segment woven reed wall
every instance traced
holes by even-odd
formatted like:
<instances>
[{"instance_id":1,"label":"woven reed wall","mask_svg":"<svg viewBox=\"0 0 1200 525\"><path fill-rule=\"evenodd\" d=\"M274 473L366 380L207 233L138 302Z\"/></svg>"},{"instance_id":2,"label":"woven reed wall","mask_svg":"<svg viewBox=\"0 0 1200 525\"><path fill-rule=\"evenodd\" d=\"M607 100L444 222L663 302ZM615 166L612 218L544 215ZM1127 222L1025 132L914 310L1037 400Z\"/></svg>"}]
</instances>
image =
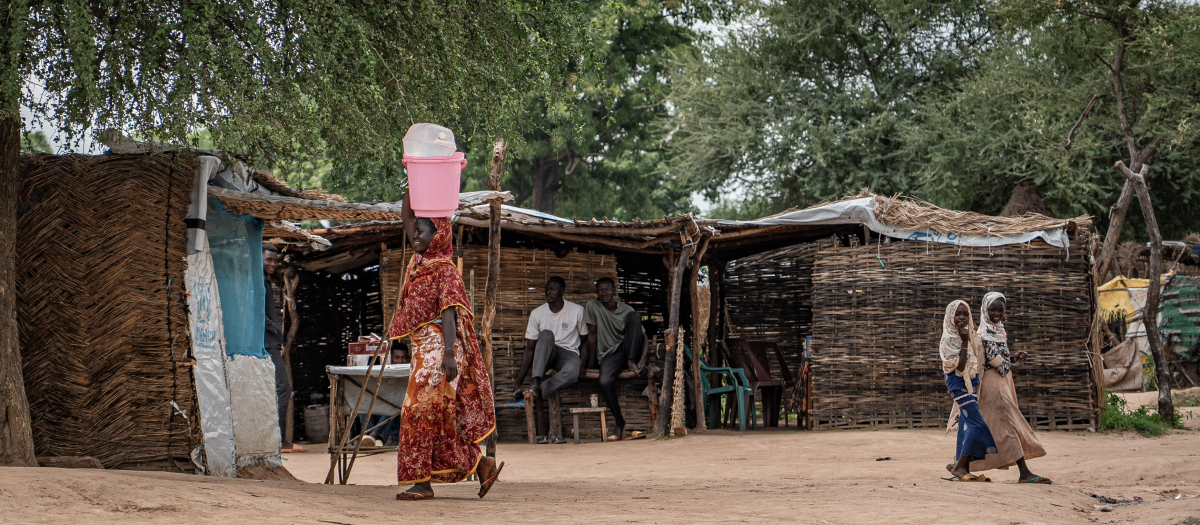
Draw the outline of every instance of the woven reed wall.
<instances>
[{"instance_id":1,"label":"woven reed wall","mask_svg":"<svg viewBox=\"0 0 1200 525\"><path fill-rule=\"evenodd\" d=\"M182 298L184 281L186 229L183 223L189 203L195 166L190 157L166 155L54 156L22 157L17 286L24 377L31 408L35 446L37 455L96 457L106 468L190 467L190 422L173 414L172 400L194 420L196 413L188 355L190 344L187 316Z\"/></svg>"},{"instance_id":2,"label":"woven reed wall","mask_svg":"<svg viewBox=\"0 0 1200 525\"><path fill-rule=\"evenodd\" d=\"M813 410L814 428L915 427L942 427L946 422L952 401L946 393L937 347L945 308L954 298L967 300L978 323L980 301L987 291L999 291L1007 295L1009 308L1005 325L1014 349L1030 353L1027 368L1015 372L1018 398L1024 415L1036 429L1082 429L1092 426L1094 403L1086 347L1092 308L1090 273L1083 246L1073 246L1069 252L1040 243L989 248L963 248L933 243L896 241L878 246L823 248L817 253L813 272L814 290Z\"/></svg>"},{"instance_id":3,"label":"woven reed wall","mask_svg":"<svg viewBox=\"0 0 1200 525\"><path fill-rule=\"evenodd\" d=\"M369 333L382 334L383 324L380 284L380 273L377 266L338 274L330 274L326 272L301 272L297 295L297 310L300 320L291 361L294 396L295 436L299 439L304 436L303 425L303 407L308 404L328 404L329 382L325 369L327 365L345 365L348 344Z\"/></svg>"},{"instance_id":4,"label":"woven reed wall","mask_svg":"<svg viewBox=\"0 0 1200 525\"><path fill-rule=\"evenodd\" d=\"M725 295L731 326L731 337L759 340L773 341L780 345L794 378L801 364L804 338L812 334L813 282L813 266L817 250L816 244L806 243L776 250L732 261L727 265L724 283ZM773 372L776 366L773 358L771 364Z\"/></svg>"}]
</instances>

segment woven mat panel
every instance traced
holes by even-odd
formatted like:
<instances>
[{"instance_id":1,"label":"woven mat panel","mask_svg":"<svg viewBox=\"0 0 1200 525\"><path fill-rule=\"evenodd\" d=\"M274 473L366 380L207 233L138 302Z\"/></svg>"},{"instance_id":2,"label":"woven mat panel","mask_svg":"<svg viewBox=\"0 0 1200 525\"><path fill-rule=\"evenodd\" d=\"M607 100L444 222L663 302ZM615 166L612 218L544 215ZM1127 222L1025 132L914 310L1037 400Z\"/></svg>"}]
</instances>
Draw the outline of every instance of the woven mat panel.
<instances>
[{"instance_id":1,"label":"woven mat panel","mask_svg":"<svg viewBox=\"0 0 1200 525\"><path fill-rule=\"evenodd\" d=\"M779 345L794 378L801 364L805 337L812 334L812 316L813 266L817 250L816 244L806 243L735 260L727 265L724 287L733 337L755 340L775 341ZM772 357L771 366L773 371L777 365Z\"/></svg>"},{"instance_id":2,"label":"woven mat panel","mask_svg":"<svg viewBox=\"0 0 1200 525\"><path fill-rule=\"evenodd\" d=\"M348 209L323 205L327 202L337 201L313 201L308 205L300 205L278 202L243 200L218 196L217 197L227 209L236 214L251 214L266 221L277 220L299 221L304 220L317 220L321 219L345 221L385 220L398 218L398 214L371 210Z\"/></svg>"},{"instance_id":3,"label":"woven mat panel","mask_svg":"<svg viewBox=\"0 0 1200 525\"><path fill-rule=\"evenodd\" d=\"M340 274L301 271L297 294L297 310L300 320L291 361L294 396L295 436L303 436L303 407L308 404L328 404L329 382L325 369L327 365L345 366L349 343L356 341L360 335L372 333L382 334L383 324L379 269L359 270Z\"/></svg>"},{"instance_id":4,"label":"woven mat panel","mask_svg":"<svg viewBox=\"0 0 1200 525\"><path fill-rule=\"evenodd\" d=\"M190 469L190 422L171 408L172 400L193 419L196 413L188 357L190 342L183 295L186 231L183 223L189 203L195 166L190 157L165 155L54 156L44 155L22 158L17 285L23 370L31 411L37 455L96 457L106 468L145 468L156 462Z\"/></svg>"},{"instance_id":5,"label":"woven mat panel","mask_svg":"<svg viewBox=\"0 0 1200 525\"><path fill-rule=\"evenodd\" d=\"M1068 251L1043 244L972 248L917 242L893 242L879 246L823 248L817 253L813 273L813 406L814 428L944 427L952 403L945 389L938 348L945 306L955 299L967 300L978 323L979 305L986 291L1000 291L1008 297L1006 326L1013 349L1029 352L1027 368L1014 372L1022 412L1036 429L1083 429L1093 425L1094 398L1085 344L1091 317L1090 270L1083 247L1074 246Z\"/></svg>"}]
</instances>

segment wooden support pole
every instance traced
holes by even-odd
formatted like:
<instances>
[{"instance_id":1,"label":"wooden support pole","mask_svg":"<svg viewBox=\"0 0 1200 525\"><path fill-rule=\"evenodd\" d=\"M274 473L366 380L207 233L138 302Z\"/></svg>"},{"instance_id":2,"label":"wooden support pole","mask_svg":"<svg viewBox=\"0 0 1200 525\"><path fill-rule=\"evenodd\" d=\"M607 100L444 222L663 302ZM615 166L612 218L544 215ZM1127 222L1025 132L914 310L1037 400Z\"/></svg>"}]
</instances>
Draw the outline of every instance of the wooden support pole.
<instances>
[{"instance_id":1,"label":"wooden support pole","mask_svg":"<svg viewBox=\"0 0 1200 525\"><path fill-rule=\"evenodd\" d=\"M722 325L722 299L725 262L713 258L709 265L710 306L709 311L708 338L708 347L710 351L708 357L711 366L724 366L719 351L719 340L723 338Z\"/></svg>"},{"instance_id":2,"label":"wooden support pole","mask_svg":"<svg viewBox=\"0 0 1200 525\"><path fill-rule=\"evenodd\" d=\"M1160 419L1169 424L1174 424L1174 408L1171 394L1169 365L1164 352L1161 336L1157 324L1157 318L1161 286L1160 279L1162 260L1162 239L1145 181L1149 166L1143 164L1140 173L1135 174L1125 166L1123 162L1118 161L1115 166L1127 179L1132 185L1139 199L1150 240L1150 256L1146 302L1143 311L1143 323L1146 329L1149 346L1154 359L1159 392L1158 403Z\"/></svg>"},{"instance_id":3,"label":"wooden support pole","mask_svg":"<svg viewBox=\"0 0 1200 525\"><path fill-rule=\"evenodd\" d=\"M666 336L669 349L673 348L674 341L680 322L679 316L682 285L685 269L693 249L693 245L685 240L681 252L676 255L670 277L670 292L669 325ZM659 399L659 410L654 425L654 433L660 437L669 435L669 429L674 392L672 381L675 373L676 363L675 352L667 351L663 377L663 387Z\"/></svg>"},{"instance_id":4,"label":"wooden support pole","mask_svg":"<svg viewBox=\"0 0 1200 525\"><path fill-rule=\"evenodd\" d=\"M502 208L499 199L490 202L488 257L488 267L485 288L484 308L481 323L481 330L484 341L483 357L485 366L488 373L493 392L495 392L495 378L493 360L492 326L495 317L500 275L500 261L501 223ZM488 180L488 189L492 191L500 191L507 145L502 137L494 143L491 169ZM486 455L495 457L496 452L496 437L494 431L486 443Z\"/></svg>"},{"instance_id":5,"label":"wooden support pole","mask_svg":"<svg viewBox=\"0 0 1200 525\"><path fill-rule=\"evenodd\" d=\"M710 237L704 237L693 263L689 287L691 298L693 328L692 333L693 345L692 376L695 399L694 406L696 417L695 432L702 432L707 429L704 393L703 395L700 361L705 352L712 347L707 340L706 334L701 331L700 300L698 286L698 281L703 259L706 254ZM705 348L701 348L702 341Z\"/></svg>"},{"instance_id":6,"label":"wooden support pole","mask_svg":"<svg viewBox=\"0 0 1200 525\"><path fill-rule=\"evenodd\" d=\"M296 301L296 295L300 278L299 273L295 268L288 268L284 274L283 283L283 298L285 306L285 320L287 327L286 337L281 349L281 352L289 382L294 385L291 363L291 355L299 325L299 319ZM285 438L290 443L294 443L294 391L288 403L286 418Z\"/></svg>"}]
</instances>

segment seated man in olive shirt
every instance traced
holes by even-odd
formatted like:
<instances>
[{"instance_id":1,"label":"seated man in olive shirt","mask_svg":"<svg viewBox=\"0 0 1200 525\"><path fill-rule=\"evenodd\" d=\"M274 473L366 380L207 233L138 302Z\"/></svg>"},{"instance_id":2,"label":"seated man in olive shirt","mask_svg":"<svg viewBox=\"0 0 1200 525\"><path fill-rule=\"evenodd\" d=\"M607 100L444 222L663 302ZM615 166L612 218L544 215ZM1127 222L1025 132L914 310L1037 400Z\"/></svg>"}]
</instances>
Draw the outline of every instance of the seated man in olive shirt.
<instances>
[{"instance_id":1,"label":"seated man in olive shirt","mask_svg":"<svg viewBox=\"0 0 1200 525\"><path fill-rule=\"evenodd\" d=\"M615 381L622 370L629 369L640 375L645 368L647 356L646 341L641 315L628 305L616 299L616 285L613 279L603 276L596 283L597 298L589 301L584 308L584 321L587 326L586 355L583 362L589 364L591 356L595 355L599 366L599 382L606 405L612 412L616 425L615 440L624 439L625 421L620 411L618 391Z\"/></svg>"}]
</instances>

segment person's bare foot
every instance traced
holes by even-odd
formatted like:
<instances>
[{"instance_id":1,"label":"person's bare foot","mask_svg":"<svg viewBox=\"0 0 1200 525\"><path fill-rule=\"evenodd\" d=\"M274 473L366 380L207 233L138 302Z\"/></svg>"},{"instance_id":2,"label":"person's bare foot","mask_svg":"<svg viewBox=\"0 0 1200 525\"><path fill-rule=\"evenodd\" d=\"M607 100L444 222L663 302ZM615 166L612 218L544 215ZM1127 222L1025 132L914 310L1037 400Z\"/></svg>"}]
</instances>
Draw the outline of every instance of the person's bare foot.
<instances>
[{"instance_id":1,"label":"person's bare foot","mask_svg":"<svg viewBox=\"0 0 1200 525\"><path fill-rule=\"evenodd\" d=\"M641 376L644 366L631 360L627 361L627 369L635 373L636 375Z\"/></svg>"},{"instance_id":2,"label":"person's bare foot","mask_svg":"<svg viewBox=\"0 0 1200 525\"><path fill-rule=\"evenodd\" d=\"M970 474L969 470L965 467L961 467L956 465L952 463L946 465L946 469L950 472L952 476L960 478L964 477Z\"/></svg>"},{"instance_id":3,"label":"person's bare foot","mask_svg":"<svg viewBox=\"0 0 1200 525\"><path fill-rule=\"evenodd\" d=\"M1019 479L1019 483L1036 483L1051 484L1050 479L1031 473L1033 472L1028 472L1021 475Z\"/></svg>"},{"instance_id":4,"label":"person's bare foot","mask_svg":"<svg viewBox=\"0 0 1200 525\"><path fill-rule=\"evenodd\" d=\"M624 427L622 426L616 426L614 430L615 434L614 434L618 441L624 439Z\"/></svg>"},{"instance_id":5,"label":"person's bare foot","mask_svg":"<svg viewBox=\"0 0 1200 525\"><path fill-rule=\"evenodd\" d=\"M396 496L396 500L414 500L431 499L435 496L430 482L424 482L415 484Z\"/></svg>"},{"instance_id":6,"label":"person's bare foot","mask_svg":"<svg viewBox=\"0 0 1200 525\"><path fill-rule=\"evenodd\" d=\"M480 461L476 470L476 474L480 482L480 488L478 495L481 499L489 492L493 485L498 479L496 477L502 469L504 465L503 463L498 464L494 457L484 456Z\"/></svg>"}]
</instances>

